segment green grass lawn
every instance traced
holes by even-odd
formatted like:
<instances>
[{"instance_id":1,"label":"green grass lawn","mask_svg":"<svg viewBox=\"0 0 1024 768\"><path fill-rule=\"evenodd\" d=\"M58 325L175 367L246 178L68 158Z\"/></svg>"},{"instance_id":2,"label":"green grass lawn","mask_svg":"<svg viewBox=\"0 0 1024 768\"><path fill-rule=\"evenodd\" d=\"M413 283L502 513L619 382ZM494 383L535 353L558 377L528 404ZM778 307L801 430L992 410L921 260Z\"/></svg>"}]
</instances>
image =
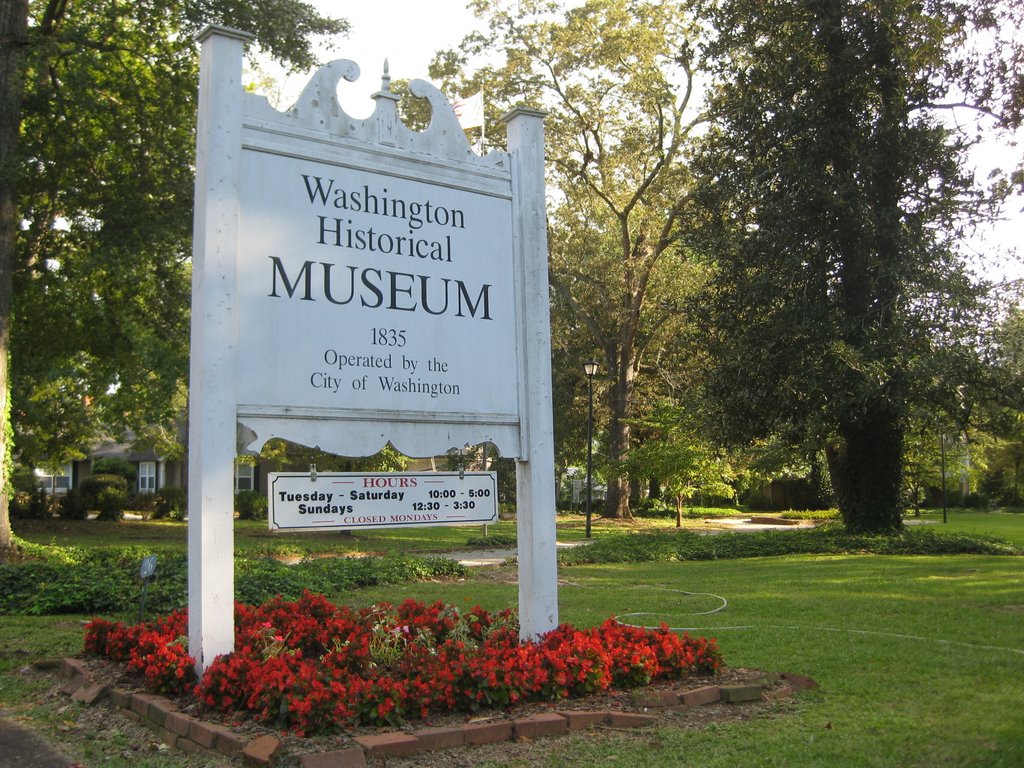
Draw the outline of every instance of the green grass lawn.
<instances>
[{"instance_id":1,"label":"green grass lawn","mask_svg":"<svg viewBox=\"0 0 1024 768\"><path fill-rule=\"evenodd\" d=\"M909 513L905 519L912 524L918 519L951 531L992 536L1005 539L1024 548L1024 512L984 511L957 509L947 510L947 522L943 523L942 510L926 510L917 518Z\"/></svg>"},{"instance_id":2,"label":"green grass lawn","mask_svg":"<svg viewBox=\"0 0 1024 768\"><path fill-rule=\"evenodd\" d=\"M975 557L886 557L870 556L770 558L712 562L575 567L561 571L561 619L588 626L615 614L648 613L635 620L686 628L718 639L729 666L809 674L822 688L778 707L775 716L698 731L663 729L654 737L592 740L584 737L553 741L545 765L583 768L595 764L659 766L982 766L1024 766L1024 565L1020 558ZM513 585L471 583L462 585L409 585L399 595L496 607L517 601ZM718 594L729 602L726 610L710 615L691 615L721 604L707 595L686 595L682 591ZM396 599L393 590L362 591L359 600ZM489 766L529 766L495 758Z\"/></svg>"},{"instance_id":3,"label":"green grass lawn","mask_svg":"<svg viewBox=\"0 0 1024 768\"><path fill-rule=\"evenodd\" d=\"M595 765L674 766L768 766L1017 768L1024 762L1024 557L851 555L768 557L734 560L577 566L560 569L560 619L582 626L597 624L613 614L650 624L664 623L717 638L728 666L795 672L815 677L822 688L766 707L763 716L744 722L718 723L697 731L668 727L638 732L602 731L535 742L525 754L500 747L474 747L471 764L494 768L591 768ZM52 678L20 671L30 659L72 654L81 648L81 617L4 617L0 622L0 707L60 737L71 738L66 723L74 720L75 707L63 697L51 697ZM479 572L465 580L370 588L328 596L338 602L359 605L412 598L497 609L517 603L514 568ZM208 764L178 753L131 755L76 737L71 740L89 755L88 766L191 768ZM995 535L1024 545L1024 515L956 511L949 514L949 530ZM436 550L461 547L468 532L425 536L413 529L373 538L392 542L407 534L402 546ZM721 604L719 597L728 602L725 611L699 615Z\"/></svg>"}]
</instances>

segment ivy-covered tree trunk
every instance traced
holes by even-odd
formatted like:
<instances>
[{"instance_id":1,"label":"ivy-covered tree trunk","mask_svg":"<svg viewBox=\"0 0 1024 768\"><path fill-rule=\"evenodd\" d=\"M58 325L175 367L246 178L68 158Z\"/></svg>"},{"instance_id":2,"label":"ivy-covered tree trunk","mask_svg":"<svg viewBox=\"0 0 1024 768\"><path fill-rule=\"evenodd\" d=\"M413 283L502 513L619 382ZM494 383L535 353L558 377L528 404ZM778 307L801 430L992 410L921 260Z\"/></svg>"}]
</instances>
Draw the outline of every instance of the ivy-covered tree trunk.
<instances>
[{"instance_id":1,"label":"ivy-covered tree trunk","mask_svg":"<svg viewBox=\"0 0 1024 768\"><path fill-rule=\"evenodd\" d=\"M877 406L859 417L845 420L839 427L840 442L828 445L826 451L830 477L845 526L851 532L887 533L901 530L903 513L902 482L903 430L899 417L887 403L879 402Z\"/></svg>"},{"instance_id":2,"label":"ivy-covered tree trunk","mask_svg":"<svg viewBox=\"0 0 1024 768\"><path fill-rule=\"evenodd\" d=\"M22 87L22 52L26 44L28 0L6 0L0 6L0 554L14 546L9 516L11 449L9 361L13 268L16 243L17 221L16 193L17 161L16 149L20 118Z\"/></svg>"},{"instance_id":3,"label":"ivy-covered tree trunk","mask_svg":"<svg viewBox=\"0 0 1024 768\"><path fill-rule=\"evenodd\" d=\"M827 63L823 114L836 126L853 125L857 100L848 90L848 62L859 55L877 68L873 84L877 103L871 132L859 141L844 130L836 130L834 140L826 140L827 155L842 185L851 190L862 190L864 218L837 211L837 251L841 256L838 286L842 342L862 360L876 365L901 344L894 309L900 298L893 265L900 263L900 230L902 218L899 175L910 172L901 141L909 110L896 75L901 65L893 60L892 19L880 19L863 31L863 54L844 31L844 2L832 2L816 5L816 34ZM861 366L849 366L844 376L849 389L863 393L859 400L851 401L837 411L837 432L841 443L830 451L830 469L838 505L848 531L886 533L902 529L903 428L898 381L903 377L899 366L892 366L883 381L865 374ZM828 163L821 174L827 176Z\"/></svg>"}]
</instances>

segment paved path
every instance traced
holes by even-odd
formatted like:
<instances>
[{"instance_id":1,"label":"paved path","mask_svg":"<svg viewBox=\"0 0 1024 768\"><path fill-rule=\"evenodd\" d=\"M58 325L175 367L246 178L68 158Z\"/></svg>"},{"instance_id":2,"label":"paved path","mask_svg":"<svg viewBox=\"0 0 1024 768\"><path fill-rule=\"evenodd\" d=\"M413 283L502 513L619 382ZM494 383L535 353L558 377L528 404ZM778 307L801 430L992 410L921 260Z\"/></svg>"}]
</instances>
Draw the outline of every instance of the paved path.
<instances>
[{"instance_id":1,"label":"paved path","mask_svg":"<svg viewBox=\"0 0 1024 768\"><path fill-rule=\"evenodd\" d=\"M6 712L0 711L0 765L21 768L71 768L77 764L51 746L32 731L20 725Z\"/></svg>"},{"instance_id":2,"label":"paved path","mask_svg":"<svg viewBox=\"0 0 1024 768\"><path fill-rule=\"evenodd\" d=\"M436 556L455 560L466 566L481 566L500 565L509 559L517 556L517 551L514 547L505 549L494 549L441 553ZM589 543L587 540L568 542L556 542L556 546L560 549L565 548L571 548Z\"/></svg>"},{"instance_id":3,"label":"paved path","mask_svg":"<svg viewBox=\"0 0 1024 768\"><path fill-rule=\"evenodd\" d=\"M771 530L792 530L804 527L813 527L815 524L797 520L785 523L763 522L755 522L748 518L715 518L707 521L729 527L721 530L739 530L748 531ZM713 531L708 530L704 531L697 531L704 533ZM769 516L763 519L771 519Z\"/></svg>"}]
</instances>

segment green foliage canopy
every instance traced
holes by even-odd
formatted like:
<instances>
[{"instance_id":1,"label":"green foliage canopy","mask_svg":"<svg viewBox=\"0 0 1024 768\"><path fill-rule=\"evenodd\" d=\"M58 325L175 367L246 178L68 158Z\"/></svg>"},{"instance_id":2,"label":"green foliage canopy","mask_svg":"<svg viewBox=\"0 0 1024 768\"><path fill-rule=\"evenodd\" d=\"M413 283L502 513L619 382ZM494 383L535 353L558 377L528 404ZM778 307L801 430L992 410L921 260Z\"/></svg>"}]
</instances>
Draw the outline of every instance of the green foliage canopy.
<instances>
[{"instance_id":1,"label":"green foliage canopy","mask_svg":"<svg viewBox=\"0 0 1024 768\"><path fill-rule=\"evenodd\" d=\"M12 355L13 418L19 455L25 463L60 462L76 456L98 435L166 423L181 404L178 394L187 370L194 137L198 58L193 36L210 22L255 32L260 49L298 69L314 64L311 36L344 33L346 24L323 17L306 2L275 0L247 3L218 0L106 0L85 5L34 1L29 4L28 45L25 52L18 186L19 233L14 276Z\"/></svg>"},{"instance_id":2,"label":"green foliage canopy","mask_svg":"<svg viewBox=\"0 0 1024 768\"><path fill-rule=\"evenodd\" d=\"M681 240L682 225L690 202L690 177L680 158L699 118L691 99L694 85L691 38L695 37L694 19L687 4L636 2L632 0L588 0L568 8L546 1L515 2L476 0L472 8L488 25L488 32L468 38L461 51L440 54L430 74L447 79L449 88L463 94L484 86L492 110L526 103L546 110L546 153L548 157L550 274L553 296L553 342L559 403L571 405L565 394L582 383L582 361L596 356L601 366L596 394L607 406L606 450L610 463L623 459L630 446L631 419L642 414L637 391L648 377L643 361L657 355L676 335L683 318L678 309L684 296L700 280L700 271ZM625 477L610 484L605 514L622 517L629 514ZM460 73L474 54L498 52L499 62L463 79ZM555 416L566 427L567 407Z\"/></svg>"}]
</instances>

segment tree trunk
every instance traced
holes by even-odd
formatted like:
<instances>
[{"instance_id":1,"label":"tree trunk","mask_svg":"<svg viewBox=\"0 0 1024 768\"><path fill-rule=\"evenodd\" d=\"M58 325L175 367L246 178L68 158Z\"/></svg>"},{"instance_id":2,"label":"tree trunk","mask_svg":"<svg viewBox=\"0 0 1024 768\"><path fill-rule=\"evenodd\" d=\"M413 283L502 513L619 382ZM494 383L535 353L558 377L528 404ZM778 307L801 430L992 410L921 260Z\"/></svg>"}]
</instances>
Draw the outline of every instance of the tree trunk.
<instances>
[{"instance_id":1,"label":"tree trunk","mask_svg":"<svg viewBox=\"0 0 1024 768\"><path fill-rule=\"evenodd\" d=\"M903 440L903 430L897 413L888 403L877 402L867 412L844 420L840 427L840 444L827 446L826 453L833 487L844 523L848 531L862 533L895 533L903 528L902 518L903 508L901 492Z\"/></svg>"},{"instance_id":2,"label":"tree trunk","mask_svg":"<svg viewBox=\"0 0 1024 768\"><path fill-rule=\"evenodd\" d=\"M13 536L9 519L10 477L12 453L9 367L12 285L17 233L16 180L19 168L16 149L21 117L21 100L23 88L23 51L27 41L28 0L5 0L0 6L0 554L13 548Z\"/></svg>"},{"instance_id":3,"label":"tree trunk","mask_svg":"<svg viewBox=\"0 0 1024 768\"><path fill-rule=\"evenodd\" d=\"M630 446L631 427L629 423L634 375L630 356L620 350L615 369L615 382L611 390L607 458L609 466L613 467L625 458ZM605 517L620 519L632 519L629 501L629 480L627 476L619 475L608 479L604 513Z\"/></svg>"},{"instance_id":4,"label":"tree trunk","mask_svg":"<svg viewBox=\"0 0 1024 768\"><path fill-rule=\"evenodd\" d=\"M631 475L629 478L629 503L631 509L639 506L642 498L641 493L641 482L639 478Z\"/></svg>"},{"instance_id":5,"label":"tree trunk","mask_svg":"<svg viewBox=\"0 0 1024 768\"><path fill-rule=\"evenodd\" d=\"M1020 503L1020 492L1019 488L1020 484L1021 464L1021 456L1015 456L1013 476L1012 498L1015 505Z\"/></svg>"}]
</instances>

